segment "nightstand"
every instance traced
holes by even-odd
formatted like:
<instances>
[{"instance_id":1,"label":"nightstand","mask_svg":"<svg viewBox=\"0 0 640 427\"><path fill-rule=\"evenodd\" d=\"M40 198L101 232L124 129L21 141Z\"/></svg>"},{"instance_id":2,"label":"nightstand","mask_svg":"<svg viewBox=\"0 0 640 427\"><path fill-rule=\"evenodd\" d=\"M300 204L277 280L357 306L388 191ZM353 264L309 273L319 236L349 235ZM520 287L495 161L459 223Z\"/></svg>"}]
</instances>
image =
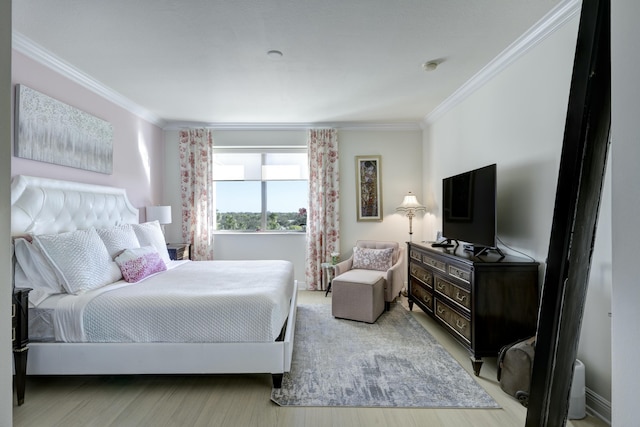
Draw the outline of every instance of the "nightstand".
<instances>
[{"instance_id":1,"label":"nightstand","mask_svg":"<svg viewBox=\"0 0 640 427\"><path fill-rule=\"evenodd\" d=\"M190 259L190 244L186 243L168 243L167 248L171 260L186 260Z\"/></svg>"},{"instance_id":2,"label":"nightstand","mask_svg":"<svg viewBox=\"0 0 640 427\"><path fill-rule=\"evenodd\" d=\"M28 331L28 293L32 290L29 288L14 288L12 299L12 344L14 356L15 376L15 383L17 394L17 401L18 405L22 405L24 400L27 360L29 338Z\"/></svg>"}]
</instances>

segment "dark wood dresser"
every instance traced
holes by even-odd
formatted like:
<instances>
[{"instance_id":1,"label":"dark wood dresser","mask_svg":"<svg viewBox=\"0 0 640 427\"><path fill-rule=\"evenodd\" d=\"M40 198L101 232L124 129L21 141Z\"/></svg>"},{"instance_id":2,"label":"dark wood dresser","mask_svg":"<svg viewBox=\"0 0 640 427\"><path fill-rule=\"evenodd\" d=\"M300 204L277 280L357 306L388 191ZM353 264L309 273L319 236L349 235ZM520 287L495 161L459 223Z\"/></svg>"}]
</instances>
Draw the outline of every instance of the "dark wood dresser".
<instances>
[{"instance_id":1,"label":"dark wood dresser","mask_svg":"<svg viewBox=\"0 0 640 427\"><path fill-rule=\"evenodd\" d=\"M18 405L22 405L24 401L27 360L29 338L28 331L28 295L31 290L30 288L14 288L12 299L12 343L14 356L15 378L15 385L17 393L17 401Z\"/></svg>"},{"instance_id":2,"label":"dark wood dresser","mask_svg":"<svg viewBox=\"0 0 640 427\"><path fill-rule=\"evenodd\" d=\"M482 364L482 357L497 357L500 348L519 339L534 335L536 330L539 292L538 287L538 263L522 258L491 253L477 257L459 247L458 249L432 248L430 244L408 243L409 306L412 310L414 303L438 322L469 351L475 375L479 375Z\"/></svg>"}]
</instances>

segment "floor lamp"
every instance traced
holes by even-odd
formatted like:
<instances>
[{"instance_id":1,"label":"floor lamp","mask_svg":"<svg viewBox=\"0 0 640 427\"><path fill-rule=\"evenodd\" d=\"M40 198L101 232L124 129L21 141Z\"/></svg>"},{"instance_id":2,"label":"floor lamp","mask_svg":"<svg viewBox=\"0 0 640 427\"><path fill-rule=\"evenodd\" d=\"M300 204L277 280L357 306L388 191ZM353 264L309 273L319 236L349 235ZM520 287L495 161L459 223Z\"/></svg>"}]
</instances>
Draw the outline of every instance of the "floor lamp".
<instances>
[{"instance_id":1,"label":"floor lamp","mask_svg":"<svg viewBox=\"0 0 640 427\"><path fill-rule=\"evenodd\" d=\"M404 213L409 219L409 242L413 241L412 240L412 221L418 212L425 212L426 210L425 206L421 205L418 201L416 197L412 192L408 192L400 206L396 208L396 211Z\"/></svg>"}]
</instances>

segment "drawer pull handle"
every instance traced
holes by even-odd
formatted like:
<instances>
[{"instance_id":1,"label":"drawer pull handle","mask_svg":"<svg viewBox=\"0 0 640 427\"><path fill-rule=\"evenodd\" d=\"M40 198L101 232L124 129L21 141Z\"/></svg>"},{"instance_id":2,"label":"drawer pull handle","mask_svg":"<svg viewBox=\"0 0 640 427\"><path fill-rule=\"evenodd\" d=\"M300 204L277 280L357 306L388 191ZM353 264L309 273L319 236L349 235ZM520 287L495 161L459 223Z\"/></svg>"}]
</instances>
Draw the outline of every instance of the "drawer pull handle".
<instances>
[{"instance_id":1,"label":"drawer pull handle","mask_svg":"<svg viewBox=\"0 0 640 427\"><path fill-rule=\"evenodd\" d=\"M463 294L458 291L456 291L456 299L460 302L464 302L466 300L467 296L468 295Z\"/></svg>"},{"instance_id":2,"label":"drawer pull handle","mask_svg":"<svg viewBox=\"0 0 640 427\"><path fill-rule=\"evenodd\" d=\"M445 310L443 308L439 307L437 308L438 314L444 314L445 312Z\"/></svg>"},{"instance_id":3,"label":"drawer pull handle","mask_svg":"<svg viewBox=\"0 0 640 427\"><path fill-rule=\"evenodd\" d=\"M423 300L426 304L430 304L431 302L431 298L429 296L425 295L424 297L423 295Z\"/></svg>"},{"instance_id":4,"label":"drawer pull handle","mask_svg":"<svg viewBox=\"0 0 640 427\"><path fill-rule=\"evenodd\" d=\"M464 330L465 329L467 324L459 319L457 320L456 321L456 325L460 330Z\"/></svg>"},{"instance_id":5,"label":"drawer pull handle","mask_svg":"<svg viewBox=\"0 0 640 427\"><path fill-rule=\"evenodd\" d=\"M445 285L441 284L443 283L438 282L437 285L437 289L441 291L443 291L445 289Z\"/></svg>"}]
</instances>

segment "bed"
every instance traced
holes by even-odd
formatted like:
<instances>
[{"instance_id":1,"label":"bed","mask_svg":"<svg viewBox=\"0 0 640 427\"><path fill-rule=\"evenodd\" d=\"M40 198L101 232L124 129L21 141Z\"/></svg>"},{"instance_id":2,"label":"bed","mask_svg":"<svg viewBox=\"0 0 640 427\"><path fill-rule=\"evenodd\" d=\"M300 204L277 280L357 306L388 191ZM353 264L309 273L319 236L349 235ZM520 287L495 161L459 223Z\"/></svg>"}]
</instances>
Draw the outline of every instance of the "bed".
<instances>
[{"instance_id":1,"label":"bed","mask_svg":"<svg viewBox=\"0 0 640 427\"><path fill-rule=\"evenodd\" d=\"M293 267L289 261L171 261L161 248L167 245L157 223L138 224L138 211L129 203L124 189L20 175L12 179L11 213L14 242L14 283L16 287L33 287L30 314L31 339L27 372L31 375L201 374L272 373L274 387L280 387L283 374L290 371L295 328L297 285L293 277ZM39 283L44 275L34 278L29 272L40 271L31 264L36 257L30 258L35 247L54 268L56 287L62 282L61 292L47 290ZM110 257L106 262L102 248L94 250L96 235L103 241ZM139 246L128 248L131 229L135 232ZM78 242L93 249L78 250Z\"/></svg>"}]
</instances>

